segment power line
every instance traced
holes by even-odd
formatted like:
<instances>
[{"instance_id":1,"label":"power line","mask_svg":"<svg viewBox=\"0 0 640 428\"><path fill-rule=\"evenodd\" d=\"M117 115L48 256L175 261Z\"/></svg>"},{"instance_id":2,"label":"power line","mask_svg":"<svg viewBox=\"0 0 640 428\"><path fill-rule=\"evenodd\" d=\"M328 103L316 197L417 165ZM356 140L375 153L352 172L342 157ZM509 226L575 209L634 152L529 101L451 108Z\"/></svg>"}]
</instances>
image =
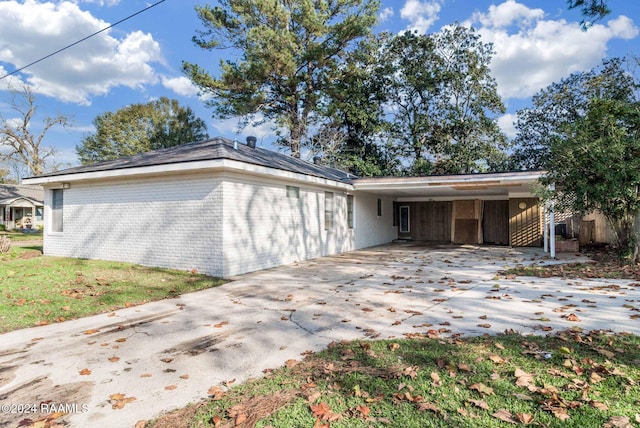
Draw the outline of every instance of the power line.
<instances>
[{"instance_id":1,"label":"power line","mask_svg":"<svg viewBox=\"0 0 640 428\"><path fill-rule=\"evenodd\" d=\"M83 38L41 58L15 70L0 77L0 80L15 74L29 67L47 59L72 47L84 41L109 29L119 24L144 12L164 2L166 0L160 0L155 3L116 22L90 35Z\"/></svg>"}]
</instances>

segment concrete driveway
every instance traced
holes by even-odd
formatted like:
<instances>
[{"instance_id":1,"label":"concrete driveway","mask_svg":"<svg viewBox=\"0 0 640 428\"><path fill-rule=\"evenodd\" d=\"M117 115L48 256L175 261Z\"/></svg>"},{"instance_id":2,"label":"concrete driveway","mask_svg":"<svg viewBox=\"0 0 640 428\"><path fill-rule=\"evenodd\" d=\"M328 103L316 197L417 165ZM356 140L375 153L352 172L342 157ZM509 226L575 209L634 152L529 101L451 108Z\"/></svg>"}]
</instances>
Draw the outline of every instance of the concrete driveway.
<instances>
[{"instance_id":1,"label":"concrete driveway","mask_svg":"<svg viewBox=\"0 0 640 428\"><path fill-rule=\"evenodd\" d=\"M264 369L281 366L288 358L300 359L303 352L323 349L330 341L371 338L382 339L407 336L500 333L509 328L527 335L578 326L586 330L609 329L640 334L640 321L630 318L640 310L640 285L629 281L520 278L496 278L496 271L521 264L540 264L550 262L539 249L466 246L428 246L398 244L372 248L245 275L223 286L167 300L82 319L0 335L0 405L0 426L16 426L23 419L40 415L8 413L21 409L21 405L44 403L49 412L65 406L69 414L59 419L77 427L133 427L135 423L207 397L209 387L260 376ZM124 408L113 408L112 394L123 394ZM560 254L561 262L576 261L578 256Z\"/></svg>"}]
</instances>

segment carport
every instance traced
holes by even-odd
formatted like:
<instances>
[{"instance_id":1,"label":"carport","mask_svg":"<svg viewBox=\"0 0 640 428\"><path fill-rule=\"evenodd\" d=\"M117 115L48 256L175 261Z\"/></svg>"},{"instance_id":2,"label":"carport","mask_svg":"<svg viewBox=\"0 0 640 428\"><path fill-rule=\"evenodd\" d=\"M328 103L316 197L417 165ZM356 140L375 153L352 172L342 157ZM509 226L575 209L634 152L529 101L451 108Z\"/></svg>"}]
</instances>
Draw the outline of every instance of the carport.
<instances>
[{"instance_id":1,"label":"carport","mask_svg":"<svg viewBox=\"0 0 640 428\"><path fill-rule=\"evenodd\" d=\"M398 238L407 240L445 242L464 244L486 244L508 245L516 247L541 247L543 240L543 211L533 190L544 171L521 171L514 172L414 177L363 178L354 181L354 186L357 190L394 198L394 223L398 228Z\"/></svg>"}]
</instances>

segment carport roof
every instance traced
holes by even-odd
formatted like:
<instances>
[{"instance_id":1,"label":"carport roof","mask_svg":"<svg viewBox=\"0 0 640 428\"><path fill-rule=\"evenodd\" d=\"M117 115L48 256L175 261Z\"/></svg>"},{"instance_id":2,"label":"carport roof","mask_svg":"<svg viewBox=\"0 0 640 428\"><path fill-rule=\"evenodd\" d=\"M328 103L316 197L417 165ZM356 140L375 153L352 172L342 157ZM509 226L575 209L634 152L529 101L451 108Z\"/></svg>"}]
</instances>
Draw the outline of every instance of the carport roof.
<instances>
[{"instance_id":1,"label":"carport roof","mask_svg":"<svg viewBox=\"0 0 640 428\"><path fill-rule=\"evenodd\" d=\"M356 190L397 197L401 200L405 198L440 198L463 197L501 197L528 196L532 195L533 187L544 174L544 171L518 171L514 172L446 175L414 177L361 178L351 181Z\"/></svg>"}]
</instances>

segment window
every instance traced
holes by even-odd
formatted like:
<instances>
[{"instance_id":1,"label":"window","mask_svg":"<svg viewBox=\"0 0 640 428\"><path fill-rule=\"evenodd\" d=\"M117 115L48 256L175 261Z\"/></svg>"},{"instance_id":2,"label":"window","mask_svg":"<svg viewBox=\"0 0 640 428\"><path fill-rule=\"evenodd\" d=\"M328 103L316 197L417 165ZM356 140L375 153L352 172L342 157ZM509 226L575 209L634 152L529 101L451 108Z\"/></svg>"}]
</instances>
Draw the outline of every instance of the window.
<instances>
[{"instance_id":1,"label":"window","mask_svg":"<svg viewBox=\"0 0 640 428\"><path fill-rule=\"evenodd\" d=\"M355 228L354 227L354 204L353 206L354 200L354 196L352 195L347 195L347 226L351 229Z\"/></svg>"},{"instance_id":2,"label":"window","mask_svg":"<svg viewBox=\"0 0 640 428\"><path fill-rule=\"evenodd\" d=\"M38 221L42 221L43 219L43 209L39 207L37 207L35 208L36 214L35 214L37 222Z\"/></svg>"},{"instance_id":3,"label":"window","mask_svg":"<svg viewBox=\"0 0 640 428\"><path fill-rule=\"evenodd\" d=\"M409 206L401 206L399 207L400 211L400 232L403 233L409 233L410 231L410 223L409 210Z\"/></svg>"},{"instance_id":4,"label":"window","mask_svg":"<svg viewBox=\"0 0 640 428\"><path fill-rule=\"evenodd\" d=\"M393 210L392 217L393 221L392 225L394 226L398 226L398 203L395 201L393 201Z\"/></svg>"},{"instance_id":5,"label":"window","mask_svg":"<svg viewBox=\"0 0 640 428\"><path fill-rule=\"evenodd\" d=\"M378 198L377 201L377 216L380 217L382 216L382 200Z\"/></svg>"},{"instance_id":6,"label":"window","mask_svg":"<svg viewBox=\"0 0 640 428\"><path fill-rule=\"evenodd\" d=\"M333 228L333 222L334 200L334 194L331 192L325 192L325 205L324 210L325 230L329 230Z\"/></svg>"},{"instance_id":7,"label":"window","mask_svg":"<svg viewBox=\"0 0 640 428\"><path fill-rule=\"evenodd\" d=\"M64 204L63 189L53 189L51 193L52 198L51 207L51 228L52 232L63 232L63 208Z\"/></svg>"},{"instance_id":8,"label":"window","mask_svg":"<svg viewBox=\"0 0 640 428\"><path fill-rule=\"evenodd\" d=\"M286 193L288 198L299 199L300 195L300 188L296 186L286 186Z\"/></svg>"}]
</instances>

